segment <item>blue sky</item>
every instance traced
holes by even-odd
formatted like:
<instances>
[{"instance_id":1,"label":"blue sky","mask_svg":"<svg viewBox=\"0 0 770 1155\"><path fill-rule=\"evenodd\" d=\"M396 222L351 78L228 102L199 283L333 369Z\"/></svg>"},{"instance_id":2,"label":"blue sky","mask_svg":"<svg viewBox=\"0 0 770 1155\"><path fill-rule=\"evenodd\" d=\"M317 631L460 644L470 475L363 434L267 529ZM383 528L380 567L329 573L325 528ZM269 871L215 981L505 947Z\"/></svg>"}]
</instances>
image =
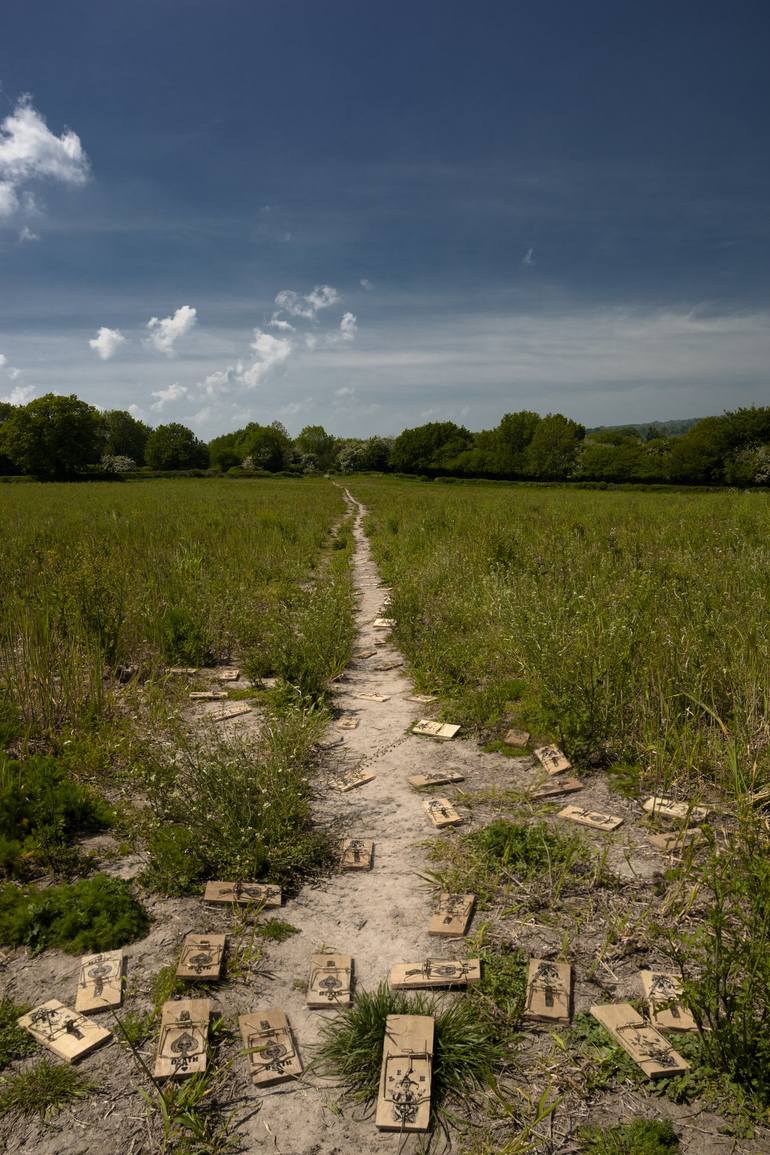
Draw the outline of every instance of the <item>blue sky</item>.
<instances>
[{"instance_id":1,"label":"blue sky","mask_svg":"<svg viewBox=\"0 0 770 1155\"><path fill-rule=\"evenodd\" d=\"M13 0L0 13L0 396L20 401L47 391L72 392L102 407L131 408L151 423L180 419L206 438L251 421L283 420L292 432L317 421L339 435L393 433L426 420L455 419L476 429L495 425L504 412L522 408L563 412L590 425L699 415L770 400L770 10L765 1L591 0L370 1L135 0L129 5L82 0Z\"/></svg>"}]
</instances>

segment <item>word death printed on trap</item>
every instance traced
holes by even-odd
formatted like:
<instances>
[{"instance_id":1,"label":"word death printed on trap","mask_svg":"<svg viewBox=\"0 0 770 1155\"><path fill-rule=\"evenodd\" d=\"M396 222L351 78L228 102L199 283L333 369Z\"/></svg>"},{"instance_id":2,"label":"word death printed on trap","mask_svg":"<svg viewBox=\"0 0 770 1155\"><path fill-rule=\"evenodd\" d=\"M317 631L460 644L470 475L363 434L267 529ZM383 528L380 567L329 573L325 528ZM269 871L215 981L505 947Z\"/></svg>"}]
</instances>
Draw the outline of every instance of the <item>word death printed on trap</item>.
<instances>
[{"instance_id":1,"label":"word death printed on trap","mask_svg":"<svg viewBox=\"0 0 770 1155\"><path fill-rule=\"evenodd\" d=\"M571 804L560 811L557 816L591 828L606 831L613 831L623 824L623 818L618 816L610 815L601 812L588 810Z\"/></svg>"},{"instance_id":2,"label":"word death printed on trap","mask_svg":"<svg viewBox=\"0 0 770 1155\"><path fill-rule=\"evenodd\" d=\"M450 801L445 798L432 798L422 803L423 809L435 828L442 828L460 824L463 820Z\"/></svg>"},{"instance_id":3,"label":"word death printed on trap","mask_svg":"<svg viewBox=\"0 0 770 1155\"><path fill-rule=\"evenodd\" d=\"M414 724L411 732L416 735L427 736L444 740L448 740L454 738L460 729L460 724L455 724L443 723L427 719L421 719Z\"/></svg>"},{"instance_id":4,"label":"word death printed on trap","mask_svg":"<svg viewBox=\"0 0 770 1155\"><path fill-rule=\"evenodd\" d=\"M195 979L215 981L221 977L226 941L226 936L222 934L205 935L189 934L185 936L176 973L177 977L183 979Z\"/></svg>"},{"instance_id":5,"label":"word death printed on trap","mask_svg":"<svg viewBox=\"0 0 770 1155\"><path fill-rule=\"evenodd\" d=\"M475 894L453 894L446 892L440 895L429 925L428 934L434 936L463 936L466 932L473 913L475 898Z\"/></svg>"},{"instance_id":6,"label":"word death printed on trap","mask_svg":"<svg viewBox=\"0 0 770 1155\"><path fill-rule=\"evenodd\" d=\"M88 955L81 958L75 1004L75 1010L82 1013L89 1013L120 1006L123 998L123 985L125 957L121 949L110 952Z\"/></svg>"},{"instance_id":7,"label":"word death printed on trap","mask_svg":"<svg viewBox=\"0 0 770 1155\"><path fill-rule=\"evenodd\" d=\"M421 962L399 964L390 969L389 982L392 989L426 989L458 986L465 987L479 982L481 978L480 959L455 960L427 959Z\"/></svg>"},{"instance_id":8,"label":"word death printed on trap","mask_svg":"<svg viewBox=\"0 0 770 1155\"><path fill-rule=\"evenodd\" d=\"M280 887L271 885L246 882L210 881L205 884L204 902L220 905L230 905L234 903L240 905L260 904L265 908L280 908L282 899Z\"/></svg>"},{"instance_id":9,"label":"word death printed on trap","mask_svg":"<svg viewBox=\"0 0 770 1155\"><path fill-rule=\"evenodd\" d=\"M71 1063L81 1059L112 1038L112 1032L64 1006L57 999L51 999L32 1010L17 1020L19 1027L29 1032L36 1041L46 1047L59 1058Z\"/></svg>"},{"instance_id":10,"label":"word death printed on trap","mask_svg":"<svg viewBox=\"0 0 770 1155\"><path fill-rule=\"evenodd\" d=\"M354 838L342 839L340 847L340 860L341 868L345 870L368 870L372 868L374 849L374 841Z\"/></svg>"},{"instance_id":11,"label":"word death printed on trap","mask_svg":"<svg viewBox=\"0 0 770 1155\"><path fill-rule=\"evenodd\" d=\"M530 799L535 800L541 800L565 794L577 792L584 788L584 784L579 780L575 778L556 778L538 787L532 789L529 794Z\"/></svg>"},{"instance_id":12,"label":"word death printed on trap","mask_svg":"<svg viewBox=\"0 0 770 1155\"><path fill-rule=\"evenodd\" d=\"M650 1078L669 1076L688 1070L690 1065L655 1028L645 1023L643 1018L627 1003L590 1006L590 1012L605 1028Z\"/></svg>"},{"instance_id":13,"label":"word death printed on trap","mask_svg":"<svg viewBox=\"0 0 770 1155\"><path fill-rule=\"evenodd\" d=\"M210 999L178 999L164 1003L161 1012L161 1026L153 1074L155 1078L183 1077L205 1073L207 1062L207 1045L209 1022L212 1004Z\"/></svg>"},{"instance_id":14,"label":"word death printed on trap","mask_svg":"<svg viewBox=\"0 0 770 1155\"><path fill-rule=\"evenodd\" d=\"M353 960L350 956L317 954L311 957L310 975L306 1000L307 1006L312 1009L320 1009L335 1006L349 1005L351 998L351 987Z\"/></svg>"},{"instance_id":15,"label":"word death printed on trap","mask_svg":"<svg viewBox=\"0 0 770 1155\"><path fill-rule=\"evenodd\" d=\"M332 786L341 792L347 792L357 788L375 779L376 775L362 769L350 771L338 778L332 780Z\"/></svg>"},{"instance_id":16,"label":"word death printed on trap","mask_svg":"<svg viewBox=\"0 0 770 1155\"><path fill-rule=\"evenodd\" d=\"M242 1039L247 1055L252 1082L260 1087L300 1076L303 1068L287 1016L282 1010L271 1009L258 1011L239 1016L239 1025Z\"/></svg>"},{"instance_id":17,"label":"word death printed on trap","mask_svg":"<svg viewBox=\"0 0 770 1155\"><path fill-rule=\"evenodd\" d=\"M697 823L705 821L708 816L708 810L703 807L692 805L686 802L678 802L664 797L652 796L643 803L643 810L652 816L673 821L690 820Z\"/></svg>"},{"instance_id":18,"label":"word death printed on trap","mask_svg":"<svg viewBox=\"0 0 770 1155\"><path fill-rule=\"evenodd\" d=\"M252 707L242 702L230 702L218 707L207 715L210 720L215 722L219 722L231 719L252 712Z\"/></svg>"},{"instance_id":19,"label":"word death printed on trap","mask_svg":"<svg viewBox=\"0 0 770 1155\"><path fill-rule=\"evenodd\" d=\"M661 1030L693 1031L698 1027L691 1013L682 1003L682 986L677 976L662 972L646 969L641 971L641 980L646 1000L650 1010L650 1018L653 1026Z\"/></svg>"},{"instance_id":20,"label":"word death printed on trap","mask_svg":"<svg viewBox=\"0 0 770 1155\"><path fill-rule=\"evenodd\" d=\"M536 1021L555 1022L569 1022L570 1016L572 978L570 965L532 958L529 963L525 1017Z\"/></svg>"},{"instance_id":21,"label":"word death printed on trap","mask_svg":"<svg viewBox=\"0 0 770 1155\"><path fill-rule=\"evenodd\" d=\"M382 1064L375 1119L376 1128L385 1131L422 1132L429 1130L431 1101L431 1083L434 1029L433 1016L411 1015L389 1015L386 1020Z\"/></svg>"},{"instance_id":22,"label":"word death printed on trap","mask_svg":"<svg viewBox=\"0 0 770 1155\"><path fill-rule=\"evenodd\" d=\"M569 770L573 767L570 762L559 748L552 745L534 749L534 755L548 773L553 775Z\"/></svg>"},{"instance_id":23,"label":"word death printed on trap","mask_svg":"<svg viewBox=\"0 0 770 1155\"><path fill-rule=\"evenodd\" d=\"M408 778L409 784L416 789L420 789L445 784L452 784L464 781L464 775L450 770L437 772L431 774L413 775Z\"/></svg>"}]
</instances>

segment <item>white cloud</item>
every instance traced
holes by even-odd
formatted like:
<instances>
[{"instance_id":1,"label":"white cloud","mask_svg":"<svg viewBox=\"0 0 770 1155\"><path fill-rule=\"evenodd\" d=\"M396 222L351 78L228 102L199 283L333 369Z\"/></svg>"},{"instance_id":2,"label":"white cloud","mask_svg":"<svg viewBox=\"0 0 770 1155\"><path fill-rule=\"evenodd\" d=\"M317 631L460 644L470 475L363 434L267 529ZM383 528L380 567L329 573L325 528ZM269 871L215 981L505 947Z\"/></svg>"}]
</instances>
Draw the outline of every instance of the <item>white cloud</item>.
<instances>
[{"instance_id":1,"label":"white cloud","mask_svg":"<svg viewBox=\"0 0 770 1155\"><path fill-rule=\"evenodd\" d=\"M359 281L360 286L366 291L371 291L374 287L372 282L367 278L363 277Z\"/></svg>"},{"instance_id":2,"label":"white cloud","mask_svg":"<svg viewBox=\"0 0 770 1155\"><path fill-rule=\"evenodd\" d=\"M292 351L292 345L290 340L273 336L257 328L251 346L255 355L251 365L242 370L240 378L243 384L250 388L255 387L272 370L284 365Z\"/></svg>"},{"instance_id":3,"label":"white cloud","mask_svg":"<svg viewBox=\"0 0 770 1155\"><path fill-rule=\"evenodd\" d=\"M350 386L343 386L334 390L334 396L341 400L348 399L352 399L356 394L355 388Z\"/></svg>"},{"instance_id":4,"label":"white cloud","mask_svg":"<svg viewBox=\"0 0 770 1155\"><path fill-rule=\"evenodd\" d=\"M197 317L197 308L187 305L182 305L172 316L161 319L153 316L147 324L147 328L150 332L149 342L159 351L169 356L173 356L175 342L190 332L196 323Z\"/></svg>"},{"instance_id":5,"label":"white cloud","mask_svg":"<svg viewBox=\"0 0 770 1155\"><path fill-rule=\"evenodd\" d=\"M189 391L187 387L178 383L173 383L165 389L152 392L152 396L159 399L152 404L151 408L155 411L160 411L164 409L166 405L175 403L188 397Z\"/></svg>"},{"instance_id":6,"label":"white cloud","mask_svg":"<svg viewBox=\"0 0 770 1155\"><path fill-rule=\"evenodd\" d=\"M339 327L341 338L346 341L353 341L357 334L357 317L351 312L346 312L341 319Z\"/></svg>"},{"instance_id":7,"label":"white cloud","mask_svg":"<svg viewBox=\"0 0 770 1155\"><path fill-rule=\"evenodd\" d=\"M534 248L530 247L526 252L523 258L521 263L526 266L530 266L534 264Z\"/></svg>"},{"instance_id":8,"label":"white cloud","mask_svg":"<svg viewBox=\"0 0 770 1155\"><path fill-rule=\"evenodd\" d=\"M89 162L78 135L71 130L65 130L60 137L51 132L42 116L33 106L29 97L22 97L11 114L0 123L0 217L13 215L19 205L19 192L28 182L36 180L52 180L72 185L82 185L88 180L90 173Z\"/></svg>"},{"instance_id":9,"label":"white cloud","mask_svg":"<svg viewBox=\"0 0 770 1155\"><path fill-rule=\"evenodd\" d=\"M0 397L0 401L16 406L20 406L26 404L33 396L35 392L35 387L31 385L27 386L17 386L6 396Z\"/></svg>"},{"instance_id":10,"label":"white cloud","mask_svg":"<svg viewBox=\"0 0 770 1155\"><path fill-rule=\"evenodd\" d=\"M287 321L280 318L278 313L274 313L268 325L268 326L283 332L294 332L296 328Z\"/></svg>"},{"instance_id":11,"label":"white cloud","mask_svg":"<svg viewBox=\"0 0 770 1155\"><path fill-rule=\"evenodd\" d=\"M40 236L27 226L26 225L21 228L19 235L19 243L32 242L40 241Z\"/></svg>"},{"instance_id":12,"label":"white cloud","mask_svg":"<svg viewBox=\"0 0 770 1155\"><path fill-rule=\"evenodd\" d=\"M136 404L134 402L128 406L128 412L136 419L140 419L144 416L144 412L142 408Z\"/></svg>"},{"instance_id":13,"label":"white cloud","mask_svg":"<svg viewBox=\"0 0 770 1155\"><path fill-rule=\"evenodd\" d=\"M282 290L275 296L275 303L290 316L298 317L314 321L318 312L335 304L340 301L340 295L334 287L327 285L316 285L310 293L303 295L299 294L293 290Z\"/></svg>"},{"instance_id":14,"label":"white cloud","mask_svg":"<svg viewBox=\"0 0 770 1155\"><path fill-rule=\"evenodd\" d=\"M5 354L0 354L0 368L3 368L7 362L7 358Z\"/></svg>"},{"instance_id":15,"label":"white cloud","mask_svg":"<svg viewBox=\"0 0 770 1155\"><path fill-rule=\"evenodd\" d=\"M313 334L305 334L305 344L308 349L312 351L316 348L317 344L317 337Z\"/></svg>"},{"instance_id":16,"label":"white cloud","mask_svg":"<svg viewBox=\"0 0 770 1155\"><path fill-rule=\"evenodd\" d=\"M22 370L16 367L10 367L7 371L9 378L14 381L18 379L21 374Z\"/></svg>"},{"instance_id":17,"label":"white cloud","mask_svg":"<svg viewBox=\"0 0 770 1155\"><path fill-rule=\"evenodd\" d=\"M88 343L90 347L96 352L100 359L105 360L109 360L126 340L125 336L118 330L102 326L98 331L96 338L90 339Z\"/></svg>"}]
</instances>

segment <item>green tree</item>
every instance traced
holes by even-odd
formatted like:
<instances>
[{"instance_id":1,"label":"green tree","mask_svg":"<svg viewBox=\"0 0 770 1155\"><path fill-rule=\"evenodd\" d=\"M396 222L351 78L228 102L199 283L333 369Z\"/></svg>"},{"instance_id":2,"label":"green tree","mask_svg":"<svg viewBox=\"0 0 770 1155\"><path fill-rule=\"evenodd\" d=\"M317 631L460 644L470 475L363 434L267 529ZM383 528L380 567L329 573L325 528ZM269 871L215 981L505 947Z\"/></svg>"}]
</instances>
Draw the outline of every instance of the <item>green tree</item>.
<instances>
[{"instance_id":1,"label":"green tree","mask_svg":"<svg viewBox=\"0 0 770 1155\"><path fill-rule=\"evenodd\" d=\"M102 425L100 411L73 395L63 396L49 393L13 410L0 427L0 451L8 457L21 472L41 477L66 477L82 471L99 460L103 449Z\"/></svg>"},{"instance_id":2,"label":"green tree","mask_svg":"<svg viewBox=\"0 0 770 1155\"><path fill-rule=\"evenodd\" d=\"M494 473L513 474L524 472L526 463L526 453L542 420L538 413L531 411L518 411L504 415L494 433L495 444L493 449Z\"/></svg>"},{"instance_id":3,"label":"green tree","mask_svg":"<svg viewBox=\"0 0 770 1155\"><path fill-rule=\"evenodd\" d=\"M210 441L208 445L210 466L223 472L242 464L244 454L239 451L239 445L240 431L222 435Z\"/></svg>"},{"instance_id":4,"label":"green tree","mask_svg":"<svg viewBox=\"0 0 770 1155\"><path fill-rule=\"evenodd\" d=\"M179 423L172 423L160 426L151 431L147 441L145 453L146 462L154 470L180 470L194 468L205 468L208 464L208 450L206 445L198 439L190 429Z\"/></svg>"},{"instance_id":5,"label":"green tree","mask_svg":"<svg viewBox=\"0 0 770 1155\"><path fill-rule=\"evenodd\" d=\"M266 427L252 422L243 430L237 442L238 449L242 455L241 460L250 458L254 468L274 472L285 470L291 460L292 444L286 429L281 423L276 421Z\"/></svg>"},{"instance_id":6,"label":"green tree","mask_svg":"<svg viewBox=\"0 0 770 1155\"><path fill-rule=\"evenodd\" d=\"M391 449L390 462L391 468L397 471L408 473L419 473L432 470L443 470L451 468L451 461L473 445L473 436L470 431L452 422L428 423L428 424L403 431L395 440Z\"/></svg>"},{"instance_id":7,"label":"green tree","mask_svg":"<svg viewBox=\"0 0 770 1155\"><path fill-rule=\"evenodd\" d=\"M150 427L143 422L133 417L130 412L121 410L107 410L101 415L105 435L104 454L111 456L123 456L131 458L139 465L144 465L146 444L151 431Z\"/></svg>"},{"instance_id":8,"label":"green tree","mask_svg":"<svg viewBox=\"0 0 770 1155\"><path fill-rule=\"evenodd\" d=\"M317 469L322 470L328 469L334 464L336 443L336 438L330 434L320 425L311 425L303 428L295 440L295 445L299 452L307 458L312 458Z\"/></svg>"},{"instance_id":9,"label":"green tree","mask_svg":"<svg viewBox=\"0 0 770 1155\"><path fill-rule=\"evenodd\" d=\"M526 453L526 461L527 471L531 476L546 480L562 480L571 476L576 468L580 448L585 435L585 427L560 414L548 414L538 424Z\"/></svg>"}]
</instances>

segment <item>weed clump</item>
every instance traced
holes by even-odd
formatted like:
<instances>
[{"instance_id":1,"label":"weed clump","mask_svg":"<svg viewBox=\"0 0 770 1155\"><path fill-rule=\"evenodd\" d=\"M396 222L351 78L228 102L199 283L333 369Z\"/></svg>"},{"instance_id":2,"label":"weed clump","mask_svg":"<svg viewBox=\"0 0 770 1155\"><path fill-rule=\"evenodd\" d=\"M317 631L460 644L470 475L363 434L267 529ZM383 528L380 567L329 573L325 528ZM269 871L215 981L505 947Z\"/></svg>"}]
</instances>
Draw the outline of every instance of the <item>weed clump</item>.
<instances>
[{"instance_id":1,"label":"weed clump","mask_svg":"<svg viewBox=\"0 0 770 1155\"><path fill-rule=\"evenodd\" d=\"M669 1155L680 1150L679 1140L669 1120L636 1120L629 1124L622 1124L607 1128L596 1127L592 1126L581 1129L579 1136L581 1146L580 1150L588 1155Z\"/></svg>"},{"instance_id":2,"label":"weed clump","mask_svg":"<svg viewBox=\"0 0 770 1155\"><path fill-rule=\"evenodd\" d=\"M94 1083L72 1066L55 1065L45 1060L41 1060L33 1066L6 1079L0 1088L0 1117L13 1113L25 1116L37 1115L44 1117L75 1099L85 1098L95 1087Z\"/></svg>"},{"instance_id":3,"label":"weed clump","mask_svg":"<svg viewBox=\"0 0 770 1155\"><path fill-rule=\"evenodd\" d=\"M0 1000L0 1072L11 1062L23 1058L34 1052L36 1044L28 1032L24 1031L17 1026L17 1020L28 1011L29 1007L23 1004L14 1004L12 1000L4 996Z\"/></svg>"},{"instance_id":4,"label":"weed clump","mask_svg":"<svg viewBox=\"0 0 770 1155\"><path fill-rule=\"evenodd\" d=\"M449 1006L443 1005L435 997L392 991L383 983L374 992L358 991L351 1004L332 1021L322 1026L322 1041L316 1062L320 1073L339 1080L346 1095L355 1102L372 1104L378 1092L387 1017L393 1014L435 1016L435 1027L432 1070L432 1109L434 1118L440 1118L448 1106L463 1106L474 1091L488 1084L503 1058L503 1048L488 1020L478 1015L476 1007L469 1001L461 999Z\"/></svg>"},{"instance_id":5,"label":"weed clump","mask_svg":"<svg viewBox=\"0 0 770 1155\"><path fill-rule=\"evenodd\" d=\"M98 874L91 878L70 884L66 883L41 890L25 889L13 884L0 885L0 943L12 947L25 945L35 954L49 948L57 948L72 954L113 950L142 937L148 930L149 920L146 912L125 881Z\"/></svg>"},{"instance_id":6,"label":"weed clump","mask_svg":"<svg viewBox=\"0 0 770 1155\"><path fill-rule=\"evenodd\" d=\"M66 873L78 866L79 856L70 844L75 835L93 833L109 825L112 817L109 807L92 791L73 781L64 769L52 758L32 757L22 762L0 758L0 875L10 878L23 879L33 877L44 868L59 873Z\"/></svg>"}]
</instances>

